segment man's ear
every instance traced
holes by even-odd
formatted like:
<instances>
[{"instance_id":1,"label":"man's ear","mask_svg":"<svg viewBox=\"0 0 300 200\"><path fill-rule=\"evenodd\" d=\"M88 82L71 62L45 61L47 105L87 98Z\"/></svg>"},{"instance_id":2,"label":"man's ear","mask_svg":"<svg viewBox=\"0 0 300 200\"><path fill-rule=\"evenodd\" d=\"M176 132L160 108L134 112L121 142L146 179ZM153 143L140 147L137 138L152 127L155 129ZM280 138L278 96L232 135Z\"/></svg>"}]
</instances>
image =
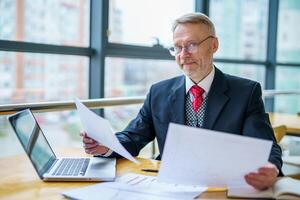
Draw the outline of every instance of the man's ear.
<instances>
[{"instance_id":1,"label":"man's ear","mask_svg":"<svg viewBox=\"0 0 300 200\"><path fill-rule=\"evenodd\" d=\"M213 37L212 45L212 49L214 54L217 50L218 50L219 46L218 38L216 37L214 39Z\"/></svg>"}]
</instances>

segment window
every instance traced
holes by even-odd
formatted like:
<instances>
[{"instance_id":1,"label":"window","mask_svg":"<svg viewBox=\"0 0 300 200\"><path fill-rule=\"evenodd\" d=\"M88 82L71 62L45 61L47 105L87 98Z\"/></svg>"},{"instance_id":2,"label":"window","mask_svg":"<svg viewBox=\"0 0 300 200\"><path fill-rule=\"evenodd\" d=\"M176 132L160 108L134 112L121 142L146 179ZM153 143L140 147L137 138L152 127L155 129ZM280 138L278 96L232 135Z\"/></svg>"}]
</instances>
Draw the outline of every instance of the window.
<instances>
[{"instance_id":1,"label":"window","mask_svg":"<svg viewBox=\"0 0 300 200\"><path fill-rule=\"evenodd\" d=\"M121 58L112 58L108 57L110 58L106 58L105 64L106 68L105 77L105 97L135 96L138 95L146 95L146 93L149 89L151 85L158 81L176 76L182 74L180 69L178 65L174 61L160 60L131 59Z\"/></svg>"},{"instance_id":2,"label":"window","mask_svg":"<svg viewBox=\"0 0 300 200\"><path fill-rule=\"evenodd\" d=\"M277 66L276 73L276 89L281 90L299 90L300 86L300 67L282 66ZM275 99L275 112L288 113L294 114L300 111L300 96L298 95L284 95L282 96L277 96Z\"/></svg>"},{"instance_id":3,"label":"window","mask_svg":"<svg viewBox=\"0 0 300 200\"><path fill-rule=\"evenodd\" d=\"M11 52L0 52L0 70L5 69L6 65L10 65L10 69L1 75L0 84L0 97L1 95L0 104L12 103L37 102L55 100L70 100L77 96L81 98L88 98L88 63L89 59L87 57L77 56L72 56L48 54L17 53ZM7 86L6 82L12 83Z\"/></svg>"},{"instance_id":4,"label":"window","mask_svg":"<svg viewBox=\"0 0 300 200\"><path fill-rule=\"evenodd\" d=\"M21 144L17 141L17 139L12 130L9 124L6 116L0 116L0 145L1 147L0 158L6 156L15 155L22 152L23 148L22 150Z\"/></svg>"},{"instance_id":5,"label":"window","mask_svg":"<svg viewBox=\"0 0 300 200\"><path fill-rule=\"evenodd\" d=\"M79 134L80 130L82 130L81 124L77 115L76 111L59 111L61 112L38 113L34 113L35 116L48 141L50 142L51 146L60 147L66 147L64 146L73 147L82 147L82 143ZM19 154L24 152L22 147L10 126L6 117L7 116L0 116L0 145L1 147L0 158L2 157L14 155Z\"/></svg>"},{"instance_id":6,"label":"window","mask_svg":"<svg viewBox=\"0 0 300 200\"><path fill-rule=\"evenodd\" d=\"M0 51L0 72L1 76L0 83L0 104L5 104L64 100L72 100L76 96L84 99L88 98L89 68L89 57L68 55L68 51L58 45L64 45L71 46L68 50L72 50L72 46L89 47L89 32L90 0L38 0L34 1L26 0L0 0L0 40L7 40L2 43L8 44L8 51ZM50 142L56 146L76 145L81 146L79 134L80 126L79 119L74 111L62 111L57 113L50 112L46 113L36 114L41 126ZM0 152L0 156L14 155L23 151L7 122L6 116L0 116L0 145L4 150ZM53 44L59 46L51 47L44 45L34 46L23 42L21 51L36 51L36 47L47 52L49 49L52 54L40 53L20 53L11 51L10 41L29 42L44 44ZM55 50L67 54L53 54Z\"/></svg>"},{"instance_id":7,"label":"window","mask_svg":"<svg viewBox=\"0 0 300 200\"><path fill-rule=\"evenodd\" d=\"M109 42L150 46L159 43L164 46L170 46L172 43L172 35L171 28L173 20L186 13L194 11L194 0L163 0L165 1L157 0L110 0L109 17Z\"/></svg>"},{"instance_id":8,"label":"window","mask_svg":"<svg viewBox=\"0 0 300 200\"><path fill-rule=\"evenodd\" d=\"M259 82L261 84L262 88L265 82L265 70L264 66L257 65L241 64L222 63L215 63L217 68L218 68L224 72L225 73L249 79Z\"/></svg>"},{"instance_id":9,"label":"window","mask_svg":"<svg viewBox=\"0 0 300 200\"><path fill-rule=\"evenodd\" d=\"M34 0L36 1L24 0L13 1L9 0L0 0L0 11L1 15L0 20L0 39L5 40L25 41L28 42L54 44L61 45L84 46L89 46L89 0Z\"/></svg>"},{"instance_id":10,"label":"window","mask_svg":"<svg viewBox=\"0 0 300 200\"><path fill-rule=\"evenodd\" d=\"M278 56L277 61L280 62L300 62L300 42L299 38L300 32L299 22L300 16L300 2L296 0L280 0L279 15L278 31L277 44L277 52Z\"/></svg>"},{"instance_id":11,"label":"window","mask_svg":"<svg viewBox=\"0 0 300 200\"><path fill-rule=\"evenodd\" d=\"M113 97L136 96L144 96L149 91L150 86L156 82L182 74L182 73L175 61L153 60L136 59L116 58L106 58L105 89L105 97ZM135 117L141 105L136 105L134 106L130 106L113 108L109 108L105 109L105 116L112 124L115 130L121 130L127 125L129 121Z\"/></svg>"},{"instance_id":12,"label":"window","mask_svg":"<svg viewBox=\"0 0 300 200\"><path fill-rule=\"evenodd\" d=\"M217 37L219 37L220 47L216 55L216 58L238 59L255 60L266 60L266 52L268 9L268 0L225 0L221 1L217 0L211 0L209 13L212 20L215 25Z\"/></svg>"},{"instance_id":13,"label":"window","mask_svg":"<svg viewBox=\"0 0 300 200\"><path fill-rule=\"evenodd\" d=\"M281 90L299 90L300 86L300 56L300 43L298 37L300 33L300 29L298 23L300 16L300 2L296 0L280 0L279 9L278 33L277 38L277 61L284 64L277 66L276 71L276 89ZM285 95L283 96L277 96L275 99L275 112L289 113L294 114L300 111L300 95ZM289 66L289 63L297 64L293 66Z\"/></svg>"}]
</instances>

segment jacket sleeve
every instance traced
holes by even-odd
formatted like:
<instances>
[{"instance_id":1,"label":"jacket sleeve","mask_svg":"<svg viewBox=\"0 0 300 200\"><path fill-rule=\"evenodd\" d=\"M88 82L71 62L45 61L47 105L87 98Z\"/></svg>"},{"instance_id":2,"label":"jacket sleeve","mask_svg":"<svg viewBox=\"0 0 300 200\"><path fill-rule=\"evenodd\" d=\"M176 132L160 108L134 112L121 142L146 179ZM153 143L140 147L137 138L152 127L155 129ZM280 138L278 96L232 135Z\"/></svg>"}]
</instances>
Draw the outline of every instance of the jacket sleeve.
<instances>
[{"instance_id":1,"label":"jacket sleeve","mask_svg":"<svg viewBox=\"0 0 300 200\"><path fill-rule=\"evenodd\" d=\"M268 114L265 111L263 102L262 97L262 93L260 84L256 83L252 89L252 93L249 100L247 108L246 116L243 129L243 134L247 136L259 138L264 139L271 140L273 143L271 151L269 158L269 162L273 163L279 170L279 176L283 175L281 170L282 164L282 152L280 147L277 143L274 134L273 130L270 123Z\"/></svg>"}]
</instances>

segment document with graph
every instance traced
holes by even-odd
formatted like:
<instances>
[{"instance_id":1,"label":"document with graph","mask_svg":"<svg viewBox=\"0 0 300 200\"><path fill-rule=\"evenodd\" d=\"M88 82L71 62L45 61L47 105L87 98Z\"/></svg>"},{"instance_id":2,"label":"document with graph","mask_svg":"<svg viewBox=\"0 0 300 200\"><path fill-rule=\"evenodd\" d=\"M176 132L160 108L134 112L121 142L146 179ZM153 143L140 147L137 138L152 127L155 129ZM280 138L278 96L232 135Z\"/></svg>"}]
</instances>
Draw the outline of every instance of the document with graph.
<instances>
[{"instance_id":1,"label":"document with graph","mask_svg":"<svg viewBox=\"0 0 300 200\"><path fill-rule=\"evenodd\" d=\"M267 164L272 145L272 141L259 139L204 129L191 127L172 123L169 126L158 177L158 181L169 183L174 183L192 185L197 185L211 187L224 187L247 184L244 180L244 175L250 172L255 171L260 167Z\"/></svg>"}]
</instances>

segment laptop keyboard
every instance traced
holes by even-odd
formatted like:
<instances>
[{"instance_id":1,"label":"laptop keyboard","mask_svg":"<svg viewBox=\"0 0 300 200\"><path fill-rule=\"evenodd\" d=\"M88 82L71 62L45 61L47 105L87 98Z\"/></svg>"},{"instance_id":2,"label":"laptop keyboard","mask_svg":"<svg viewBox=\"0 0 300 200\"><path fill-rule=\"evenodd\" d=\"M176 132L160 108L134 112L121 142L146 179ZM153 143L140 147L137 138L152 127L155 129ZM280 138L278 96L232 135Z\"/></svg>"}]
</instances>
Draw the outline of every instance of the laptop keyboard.
<instances>
[{"instance_id":1,"label":"laptop keyboard","mask_svg":"<svg viewBox=\"0 0 300 200\"><path fill-rule=\"evenodd\" d=\"M59 176L84 176L88 166L90 159L88 158L63 158L59 165L52 174L52 175Z\"/></svg>"}]
</instances>

